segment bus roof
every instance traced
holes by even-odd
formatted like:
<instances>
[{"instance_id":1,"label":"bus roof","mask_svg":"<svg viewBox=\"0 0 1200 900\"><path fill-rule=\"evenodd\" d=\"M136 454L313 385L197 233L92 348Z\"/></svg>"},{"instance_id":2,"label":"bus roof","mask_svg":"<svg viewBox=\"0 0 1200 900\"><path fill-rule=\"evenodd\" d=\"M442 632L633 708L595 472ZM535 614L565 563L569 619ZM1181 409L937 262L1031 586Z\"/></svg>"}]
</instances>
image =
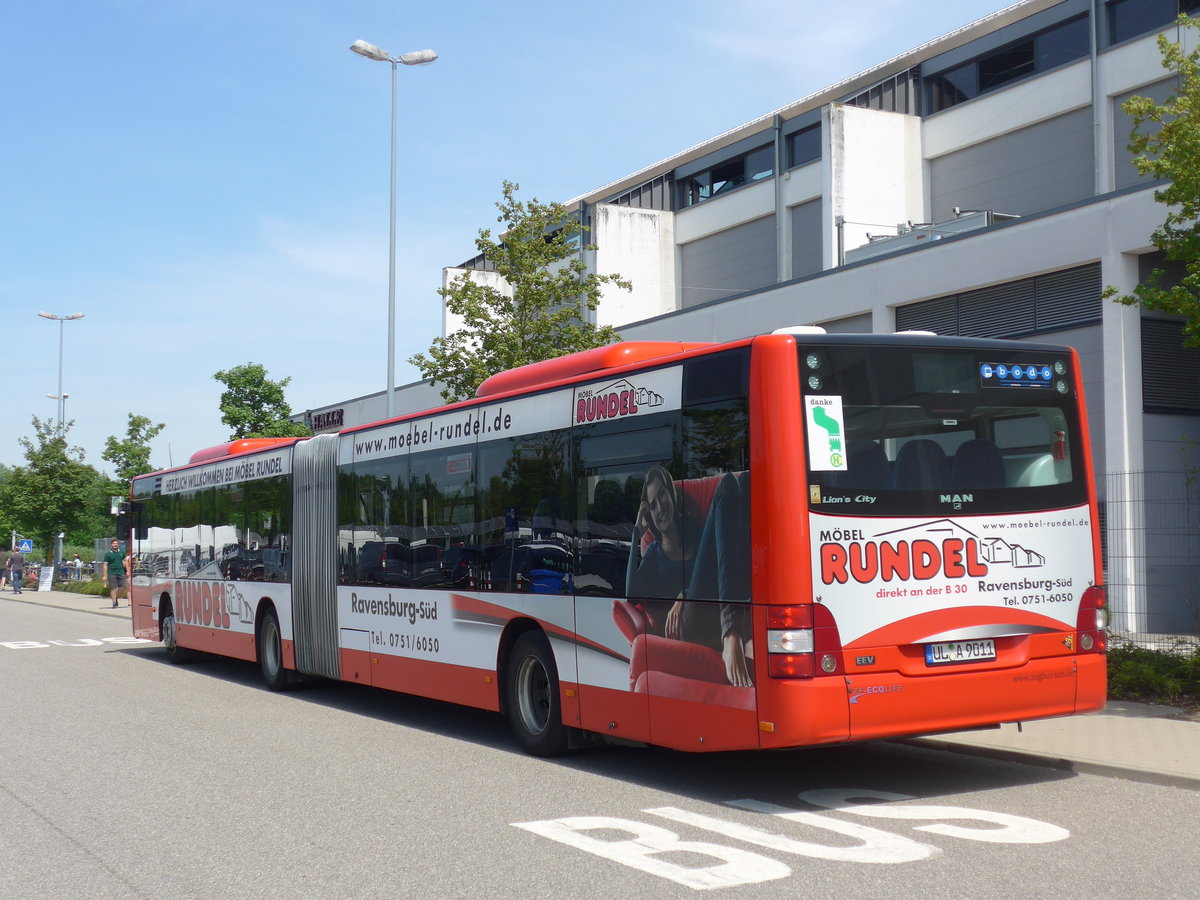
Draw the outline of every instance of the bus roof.
<instances>
[{"instance_id":1,"label":"bus roof","mask_svg":"<svg viewBox=\"0 0 1200 900\"><path fill-rule=\"evenodd\" d=\"M276 446L295 442L302 439L297 437L278 437L274 438L249 438L236 440L197 451L190 458L189 463L193 464L260 450Z\"/></svg>"},{"instance_id":2,"label":"bus roof","mask_svg":"<svg viewBox=\"0 0 1200 900\"><path fill-rule=\"evenodd\" d=\"M522 366L492 375L481 384L474 395L477 399L537 386L588 373L647 361L712 346L711 342L633 341L612 344Z\"/></svg>"}]
</instances>

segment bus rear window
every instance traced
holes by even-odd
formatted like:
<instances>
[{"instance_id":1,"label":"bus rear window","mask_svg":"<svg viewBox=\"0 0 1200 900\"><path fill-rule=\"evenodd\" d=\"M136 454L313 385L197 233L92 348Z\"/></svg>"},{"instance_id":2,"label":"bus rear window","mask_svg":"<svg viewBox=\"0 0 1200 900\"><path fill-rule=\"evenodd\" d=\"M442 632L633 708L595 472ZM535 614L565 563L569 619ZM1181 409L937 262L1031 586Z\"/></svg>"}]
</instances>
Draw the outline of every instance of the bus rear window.
<instances>
[{"instance_id":1,"label":"bus rear window","mask_svg":"<svg viewBox=\"0 0 1200 900\"><path fill-rule=\"evenodd\" d=\"M1042 509L1080 503L1086 498L1074 391L1065 364L1057 356L1033 350L1010 351L1001 366L1007 372L1020 368L1022 379L996 377L995 349L979 350L848 345L800 348L810 504L822 510L881 515L926 515L945 510L980 513Z\"/></svg>"}]
</instances>

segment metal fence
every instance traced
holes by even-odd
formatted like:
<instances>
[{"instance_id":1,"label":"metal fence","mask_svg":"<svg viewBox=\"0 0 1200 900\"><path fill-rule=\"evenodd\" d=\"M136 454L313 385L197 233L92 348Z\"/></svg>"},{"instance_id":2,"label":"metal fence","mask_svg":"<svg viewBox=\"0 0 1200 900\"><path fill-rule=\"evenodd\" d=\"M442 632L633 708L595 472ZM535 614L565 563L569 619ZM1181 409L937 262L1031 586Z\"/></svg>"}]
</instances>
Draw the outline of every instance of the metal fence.
<instances>
[{"instance_id":1,"label":"metal fence","mask_svg":"<svg viewBox=\"0 0 1200 900\"><path fill-rule=\"evenodd\" d=\"M1102 546L1110 616L1110 628L1115 640L1170 650L1181 641L1192 644L1200 634L1200 472L1189 468L1175 471L1112 473L1097 477L1100 508Z\"/></svg>"}]
</instances>

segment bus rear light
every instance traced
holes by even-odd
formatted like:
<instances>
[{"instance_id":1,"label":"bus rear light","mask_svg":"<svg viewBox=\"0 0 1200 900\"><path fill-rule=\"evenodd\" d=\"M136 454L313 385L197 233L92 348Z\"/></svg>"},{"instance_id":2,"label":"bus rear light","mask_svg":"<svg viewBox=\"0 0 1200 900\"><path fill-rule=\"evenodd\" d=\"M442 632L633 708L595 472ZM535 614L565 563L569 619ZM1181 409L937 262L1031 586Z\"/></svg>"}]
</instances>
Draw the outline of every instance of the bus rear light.
<instances>
[{"instance_id":1,"label":"bus rear light","mask_svg":"<svg viewBox=\"0 0 1200 900\"><path fill-rule=\"evenodd\" d=\"M1107 648L1107 607L1104 587L1094 585L1087 588L1082 595L1077 616L1077 627L1078 647L1081 652L1103 653Z\"/></svg>"},{"instance_id":2,"label":"bus rear light","mask_svg":"<svg viewBox=\"0 0 1200 900\"><path fill-rule=\"evenodd\" d=\"M767 634L768 652L776 654L810 654L814 652L814 635L812 629L795 629L793 630L769 630Z\"/></svg>"},{"instance_id":3,"label":"bus rear light","mask_svg":"<svg viewBox=\"0 0 1200 900\"><path fill-rule=\"evenodd\" d=\"M784 654L768 654L768 674L774 678L811 678L816 674L813 654L794 655Z\"/></svg>"},{"instance_id":4,"label":"bus rear light","mask_svg":"<svg viewBox=\"0 0 1200 900\"><path fill-rule=\"evenodd\" d=\"M819 604L798 604L787 606L767 606L767 625L768 675L777 678L810 678L820 675L833 675L842 672L840 639L835 621L827 608Z\"/></svg>"},{"instance_id":5,"label":"bus rear light","mask_svg":"<svg viewBox=\"0 0 1200 900\"><path fill-rule=\"evenodd\" d=\"M794 606L771 606L767 608L768 622L768 629L811 629L813 625L813 605L796 605Z\"/></svg>"}]
</instances>

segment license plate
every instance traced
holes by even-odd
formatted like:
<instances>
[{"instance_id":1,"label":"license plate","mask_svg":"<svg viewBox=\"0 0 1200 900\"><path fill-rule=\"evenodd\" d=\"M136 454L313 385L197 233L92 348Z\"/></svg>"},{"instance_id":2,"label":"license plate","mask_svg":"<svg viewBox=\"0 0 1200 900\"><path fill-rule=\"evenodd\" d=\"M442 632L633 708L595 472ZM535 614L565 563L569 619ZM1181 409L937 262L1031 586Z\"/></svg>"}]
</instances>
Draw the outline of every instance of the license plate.
<instances>
[{"instance_id":1,"label":"license plate","mask_svg":"<svg viewBox=\"0 0 1200 900\"><path fill-rule=\"evenodd\" d=\"M994 639L981 639L979 640L942 642L925 644L925 658L927 665L933 666L994 660L996 656Z\"/></svg>"}]
</instances>

